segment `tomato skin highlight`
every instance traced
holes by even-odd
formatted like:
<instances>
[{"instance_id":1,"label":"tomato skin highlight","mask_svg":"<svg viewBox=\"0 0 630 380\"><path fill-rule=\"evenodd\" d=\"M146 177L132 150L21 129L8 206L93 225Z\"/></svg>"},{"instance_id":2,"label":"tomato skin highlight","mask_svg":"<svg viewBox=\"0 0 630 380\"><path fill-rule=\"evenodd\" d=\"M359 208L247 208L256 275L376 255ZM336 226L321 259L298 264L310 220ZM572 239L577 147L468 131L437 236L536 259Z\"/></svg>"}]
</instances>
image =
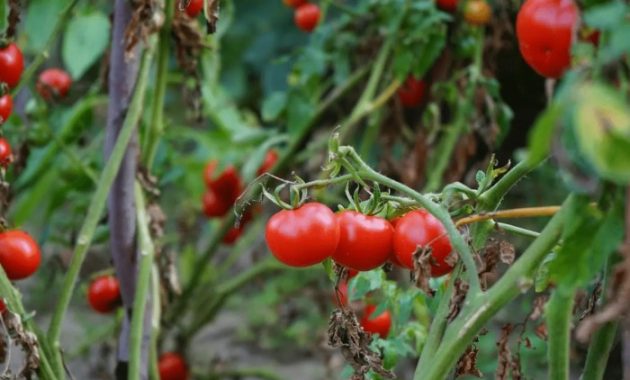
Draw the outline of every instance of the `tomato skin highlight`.
<instances>
[{"instance_id":1,"label":"tomato skin highlight","mask_svg":"<svg viewBox=\"0 0 630 380\"><path fill-rule=\"evenodd\" d=\"M335 252L332 257L336 262L349 268L361 271L366 271L374 269L383 265L391 255L393 238L393 228L389 222L385 219L377 216L368 216L355 211L343 211L337 214L337 218L340 228L340 236L339 243Z\"/></svg>"},{"instance_id":2,"label":"tomato skin highlight","mask_svg":"<svg viewBox=\"0 0 630 380\"><path fill-rule=\"evenodd\" d=\"M197 17L201 12L203 8L203 0L191 0L189 4L185 9L186 14L190 17L193 18Z\"/></svg>"},{"instance_id":3,"label":"tomato skin highlight","mask_svg":"<svg viewBox=\"0 0 630 380\"><path fill-rule=\"evenodd\" d=\"M3 95L5 96L0 96L0 125L4 124L7 121L11 114L13 109L13 103L11 95L7 94Z\"/></svg>"},{"instance_id":4,"label":"tomato skin highlight","mask_svg":"<svg viewBox=\"0 0 630 380\"><path fill-rule=\"evenodd\" d=\"M185 359L179 354L171 352L168 352L161 355L158 361L158 368L159 376L160 380L187 380L189 377L189 373Z\"/></svg>"},{"instance_id":5,"label":"tomato skin highlight","mask_svg":"<svg viewBox=\"0 0 630 380\"><path fill-rule=\"evenodd\" d=\"M10 230L0 233L0 262L7 276L11 280L18 280L26 278L36 272L41 262L41 255L39 246L31 236L25 232L20 230Z\"/></svg>"},{"instance_id":6,"label":"tomato skin highlight","mask_svg":"<svg viewBox=\"0 0 630 380\"><path fill-rule=\"evenodd\" d=\"M413 269L413 255L418 248L430 246L434 263L431 264L431 276L438 277L450 272L454 268L445 261L452 251L452 247L447 235L445 228L439 220L425 210L414 210L404 215L397 224L394 234L394 249L398 262L408 269Z\"/></svg>"},{"instance_id":7,"label":"tomato skin highlight","mask_svg":"<svg viewBox=\"0 0 630 380\"><path fill-rule=\"evenodd\" d=\"M364 310L364 314L360 321L360 324L366 332L374 334L378 334L381 338L386 339L389 334L391 326L391 314L387 309L377 316L372 316L376 309L376 305L367 305Z\"/></svg>"},{"instance_id":8,"label":"tomato skin highlight","mask_svg":"<svg viewBox=\"0 0 630 380\"><path fill-rule=\"evenodd\" d=\"M469 23L473 25L480 26L486 25L490 21L492 14L492 10L488 3L484 0L468 0L465 6L464 15L465 20Z\"/></svg>"},{"instance_id":9,"label":"tomato skin highlight","mask_svg":"<svg viewBox=\"0 0 630 380\"><path fill-rule=\"evenodd\" d=\"M12 151L11 147L9 143L6 139L2 138L0 138L0 166L2 166L6 168L12 161L13 157L12 156Z\"/></svg>"},{"instance_id":10,"label":"tomato skin highlight","mask_svg":"<svg viewBox=\"0 0 630 380\"><path fill-rule=\"evenodd\" d=\"M97 311L98 313L107 314L117 309L121 304L120 286L118 281L114 276L106 275L94 279L90 284L88 290L88 301L93 310Z\"/></svg>"},{"instance_id":11,"label":"tomato skin highlight","mask_svg":"<svg viewBox=\"0 0 630 380\"><path fill-rule=\"evenodd\" d=\"M20 81L24 66L23 54L16 44L12 43L3 48L0 47L0 83L6 83L11 88L15 88Z\"/></svg>"},{"instance_id":12,"label":"tomato skin highlight","mask_svg":"<svg viewBox=\"0 0 630 380\"><path fill-rule=\"evenodd\" d=\"M526 63L539 74L548 78L559 78L570 67L571 59L571 47L580 18L579 11L573 0L527 0L518 12L516 23L516 32L520 51Z\"/></svg>"},{"instance_id":13,"label":"tomato skin highlight","mask_svg":"<svg viewBox=\"0 0 630 380\"><path fill-rule=\"evenodd\" d=\"M267 152L263 161L256 174L259 176L271 170L276 163L279 157L278 152L274 149L272 149Z\"/></svg>"},{"instance_id":14,"label":"tomato skin highlight","mask_svg":"<svg viewBox=\"0 0 630 380\"><path fill-rule=\"evenodd\" d=\"M63 70L56 68L51 68L40 73L36 87L38 92L42 98L48 101L58 98L64 98L68 93L72 84L72 79L68 73Z\"/></svg>"},{"instance_id":15,"label":"tomato skin highlight","mask_svg":"<svg viewBox=\"0 0 630 380\"><path fill-rule=\"evenodd\" d=\"M300 6L295 10L294 19L296 25L300 29L306 32L312 32L318 24L321 16L321 12L318 5L314 4L307 3Z\"/></svg>"},{"instance_id":16,"label":"tomato skin highlight","mask_svg":"<svg viewBox=\"0 0 630 380\"><path fill-rule=\"evenodd\" d=\"M306 267L320 263L332 255L335 251L339 242L340 234L339 224L333 212L325 205L315 202L305 204L294 210L282 210L273 215L267 222L265 234L267 244L271 252L280 262L293 267Z\"/></svg>"},{"instance_id":17,"label":"tomato skin highlight","mask_svg":"<svg viewBox=\"0 0 630 380\"><path fill-rule=\"evenodd\" d=\"M398 90L397 95L401 103L404 107L409 108L415 107L419 105L423 102L426 88L424 81L421 79L417 79L412 76L409 76Z\"/></svg>"}]
</instances>

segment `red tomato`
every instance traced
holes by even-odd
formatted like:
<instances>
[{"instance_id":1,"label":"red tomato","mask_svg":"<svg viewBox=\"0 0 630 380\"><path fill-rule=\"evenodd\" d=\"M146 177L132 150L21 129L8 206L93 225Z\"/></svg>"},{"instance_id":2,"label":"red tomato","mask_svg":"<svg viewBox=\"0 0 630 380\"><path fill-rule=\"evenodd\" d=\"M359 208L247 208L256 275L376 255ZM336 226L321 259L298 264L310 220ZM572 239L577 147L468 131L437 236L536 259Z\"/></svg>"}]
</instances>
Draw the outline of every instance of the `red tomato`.
<instances>
[{"instance_id":1,"label":"red tomato","mask_svg":"<svg viewBox=\"0 0 630 380\"><path fill-rule=\"evenodd\" d=\"M321 262L333 254L339 242L340 231L339 224L335 215L330 209L321 203L312 202L305 204L294 210L282 210L272 216L267 223L265 235L267 244L273 255L281 262L289 266L298 267L310 266Z\"/></svg>"},{"instance_id":2,"label":"red tomato","mask_svg":"<svg viewBox=\"0 0 630 380\"><path fill-rule=\"evenodd\" d=\"M361 271L367 271L378 267L384 264L390 256L392 249L393 229L391 225L386 219L376 216L368 216L355 211L343 211L337 214L337 218L340 229L340 236L339 243L335 252L332 257L336 262L349 268Z\"/></svg>"},{"instance_id":3,"label":"red tomato","mask_svg":"<svg viewBox=\"0 0 630 380\"><path fill-rule=\"evenodd\" d=\"M106 275L94 279L89 286L88 293L88 301L92 308L96 311L104 314L112 312L121 305L121 299L119 282L114 276Z\"/></svg>"},{"instance_id":4,"label":"red tomato","mask_svg":"<svg viewBox=\"0 0 630 380\"><path fill-rule=\"evenodd\" d=\"M23 55L18 46L12 43L4 47L0 47L0 83L6 83L11 88L16 87L20 80L24 67Z\"/></svg>"},{"instance_id":5,"label":"red tomato","mask_svg":"<svg viewBox=\"0 0 630 380\"><path fill-rule=\"evenodd\" d=\"M312 32L318 24L320 20L321 14L319 6L315 4L306 3L298 7L295 11L294 20L298 28L306 32Z\"/></svg>"},{"instance_id":6,"label":"red tomato","mask_svg":"<svg viewBox=\"0 0 630 380\"><path fill-rule=\"evenodd\" d=\"M12 113L13 105L12 97L8 94L7 94L3 96L0 96L0 125L7 121L11 114Z\"/></svg>"},{"instance_id":7,"label":"red tomato","mask_svg":"<svg viewBox=\"0 0 630 380\"><path fill-rule=\"evenodd\" d=\"M0 300L0 314L5 312L6 310L6 305L3 299L1 297Z\"/></svg>"},{"instance_id":8,"label":"red tomato","mask_svg":"<svg viewBox=\"0 0 630 380\"><path fill-rule=\"evenodd\" d=\"M307 3L307 0L283 0L284 4L290 7L291 7L295 8Z\"/></svg>"},{"instance_id":9,"label":"red tomato","mask_svg":"<svg viewBox=\"0 0 630 380\"><path fill-rule=\"evenodd\" d=\"M488 24L491 18L492 14L492 10L488 3L484 0L468 0L466 3L464 13L464 17L467 22L473 25L480 26Z\"/></svg>"},{"instance_id":10,"label":"red tomato","mask_svg":"<svg viewBox=\"0 0 630 380\"><path fill-rule=\"evenodd\" d=\"M202 205L204 214L209 218L218 217L224 216L230 209L232 205L231 203L218 196L212 189L207 189L202 198Z\"/></svg>"},{"instance_id":11,"label":"red tomato","mask_svg":"<svg viewBox=\"0 0 630 380\"><path fill-rule=\"evenodd\" d=\"M19 230L11 230L0 233L0 264L3 268L8 278L12 280L18 280L26 278L35 273L39 266L41 261L41 255L39 246L26 232Z\"/></svg>"},{"instance_id":12,"label":"red tomato","mask_svg":"<svg viewBox=\"0 0 630 380\"><path fill-rule=\"evenodd\" d=\"M160 380L186 380L189 378L189 374L186 361L179 353L168 352L161 355L158 362L158 368L159 372Z\"/></svg>"},{"instance_id":13,"label":"red tomato","mask_svg":"<svg viewBox=\"0 0 630 380\"><path fill-rule=\"evenodd\" d=\"M201 12L203 8L203 4L204 4L203 0L190 0L189 4L188 5L185 9L186 14L190 17L193 18L197 17Z\"/></svg>"},{"instance_id":14,"label":"red tomato","mask_svg":"<svg viewBox=\"0 0 630 380\"><path fill-rule=\"evenodd\" d=\"M416 79L410 75L396 93L402 105L409 108L417 106L421 104L424 98L425 90L425 83L420 79Z\"/></svg>"},{"instance_id":15,"label":"red tomato","mask_svg":"<svg viewBox=\"0 0 630 380\"><path fill-rule=\"evenodd\" d=\"M527 0L518 12L516 23L516 31L521 53L524 59L536 72L545 77L552 78L558 78L569 68L571 60L571 46L580 17L578 8L573 0Z\"/></svg>"},{"instance_id":16,"label":"red tomato","mask_svg":"<svg viewBox=\"0 0 630 380\"><path fill-rule=\"evenodd\" d=\"M458 0L437 0L437 4L438 8L451 13L455 13L457 9L458 5Z\"/></svg>"},{"instance_id":17,"label":"red tomato","mask_svg":"<svg viewBox=\"0 0 630 380\"><path fill-rule=\"evenodd\" d=\"M12 161L13 157L12 156L12 150L10 145L6 139L2 138L0 138L0 166L2 166L6 168Z\"/></svg>"},{"instance_id":18,"label":"red tomato","mask_svg":"<svg viewBox=\"0 0 630 380\"><path fill-rule=\"evenodd\" d=\"M391 327L391 315L389 311L385 310L379 316L372 317L372 315L376 309L376 305L367 305L364 311L364 316L361 318L360 323L363 328L366 332L374 334L378 334L381 338L385 339L388 335Z\"/></svg>"},{"instance_id":19,"label":"red tomato","mask_svg":"<svg viewBox=\"0 0 630 380\"><path fill-rule=\"evenodd\" d=\"M245 230L245 226L252 220L253 214L257 212L256 209L248 209L242 217L238 226L233 226L226 234L223 238L223 243L227 245L231 245L235 243Z\"/></svg>"},{"instance_id":20,"label":"red tomato","mask_svg":"<svg viewBox=\"0 0 630 380\"><path fill-rule=\"evenodd\" d=\"M68 93L72 84L72 80L69 74L63 70L56 68L51 68L40 73L36 88L41 97L46 100L51 100L65 97Z\"/></svg>"},{"instance_id":21,"label":"red tomato","mask_svg":"<svg viewBox=\"0 0 630 380\"><path fill-rule=\"evenodd\" d=\"M356 275L360 272L351 268L347 268L347 280L349 280L356 276Z\"/></svg>"},{"instance_id":22,"label":"red tomato","mask_svg":"<svg viewBox=\"0 0 630 380\"><path fill-rule=\"evenodd\" d=\"M259 176L269 171L276 163L278 159L278 154L276 150L272 149L267 152L263 161L263 162L258 170L256 174Z\"/></svg>"},{"instance_id":23,"label":"red tomato","mask_svg":"<svg viewBox=\"0 0 630 380\"><path fill-rule=\"evenodd\" d=\"M430 246L434 263L431 267L431 275L436 278L449 272L453 269L446 261L452 250L450 242L446 234L446 230L441 222L425 210L416 210L405 214L397 224L394 234L394 250L398 260L403 266L409 269L413 269L413 255L419 247Z\"/></svg>"},{"instance_id":24,"label":"red tomato","mask_svg":"<svg viewBox=\"0 0 630 380\"><path fill-rule=\"evenodd\" d=\"M214 191L217 196L232 205L239 196L242 191L243 187L241 180L237 171L233 165L227 166L222 173L215 177L214 174L217 164L216 160L211 160L206 166L204 170L204 178L207 188Z\"/></svg>"}]
</instances>

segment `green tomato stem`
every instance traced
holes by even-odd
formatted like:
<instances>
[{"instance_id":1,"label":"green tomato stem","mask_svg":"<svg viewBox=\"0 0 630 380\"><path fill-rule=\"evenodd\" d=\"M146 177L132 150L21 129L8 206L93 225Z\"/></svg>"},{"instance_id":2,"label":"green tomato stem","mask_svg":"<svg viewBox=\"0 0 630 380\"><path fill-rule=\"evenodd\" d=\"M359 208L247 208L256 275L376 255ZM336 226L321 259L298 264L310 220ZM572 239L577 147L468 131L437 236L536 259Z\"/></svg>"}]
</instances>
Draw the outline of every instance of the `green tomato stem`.
<instances>
[{"instance_id":1,"label":"green tomato stem","mask_svg":"<svg viewBox=\"0 0 630 380\"><path fill-rule=\"evenodd\" d=\"M550 379L559 380L568 380L570 362L569 358L571 337L570 337L572 314L575 293L575 289L566 294L557 289L552 294L546 306L545 315L549 338L548 340L549 344L547 349L548 365L548 375Z\"/></svg>"}]
</instances>

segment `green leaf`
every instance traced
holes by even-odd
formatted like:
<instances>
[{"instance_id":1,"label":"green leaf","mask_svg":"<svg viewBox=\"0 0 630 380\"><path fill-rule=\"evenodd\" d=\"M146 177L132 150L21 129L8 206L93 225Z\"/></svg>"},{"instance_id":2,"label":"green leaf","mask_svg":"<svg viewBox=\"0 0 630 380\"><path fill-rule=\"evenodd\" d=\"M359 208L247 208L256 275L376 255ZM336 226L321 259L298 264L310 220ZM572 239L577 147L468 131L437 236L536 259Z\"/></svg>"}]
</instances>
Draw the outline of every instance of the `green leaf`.
<instances>
[{"instance_id":1,"label":"green leaf","mask_svg":"<svg viewBox=\"0 0 630 380\"><path fill-rule=\"evenodd\" d=\"M108 45L110 34L110 23L106 15L100 12L94 12L87 14L73 17L69 22L64 35L62 53L64 64L73 78L78 79L101 57Z\"/></svg>"},{"instance_id":2,"label":"green leaf","mask_svg":"<svg viewBox=\"0 0 630 380\"><path fill-rule=\"evenodd\" d=\"M264 99L262 106L262 117L265 122L269 122L274 121L281 115L285 108L287 103L287 97L286 93L282 92L275 92L270 95Z\"/></svg>"},{"instance_id":3,"label":"green leaf","mask_svg":"<svg viewBox=\"0 0 630 380\"><path fill-rule=\"evenodd\" d=\"M592 8L583 14L586 25L601 30L614 30L618 25L624 21L627 7L623 1L615 1Z\"/></svg>"},{"instance_id":4,"label":"green leaf","mask_svg":"<svg viewBox=\"0 0 630 380\"><path fill-rule=\"evenodd\" d=\"M287 122L288 130L291 135L297 135L309 124L310 120L315 113L315 106L305 95L298 91L292 91L288 100L287 107Z\"/></svg>"},{"instance_id":5,"label":"green leaf","mask_svg":"<svg viewBox=\"0 0 630 380\"><path fill-rule=\"evenodd\" d=\"M350 297L350 301L355 301L364 298L367 293L382 288L385 281L385 274L381 269L365 272L361 272L355 277L350 280L348 290Z\"/></svg>"},{"instance_id":6,"label":"green leaf","mask_svg":"<svg viewBox=\"0 0 630 380\"><path fill-rule=\"evenodd\" d=\"M36 53L43 50L54 28L60 13L69 2L68 0L60 0L56 1L44 0L32 0L28 2L28 7L25 19L24 28L22 35L26 37L27 41L25 52L32 53Z\"/></svg>"}]
</instances>

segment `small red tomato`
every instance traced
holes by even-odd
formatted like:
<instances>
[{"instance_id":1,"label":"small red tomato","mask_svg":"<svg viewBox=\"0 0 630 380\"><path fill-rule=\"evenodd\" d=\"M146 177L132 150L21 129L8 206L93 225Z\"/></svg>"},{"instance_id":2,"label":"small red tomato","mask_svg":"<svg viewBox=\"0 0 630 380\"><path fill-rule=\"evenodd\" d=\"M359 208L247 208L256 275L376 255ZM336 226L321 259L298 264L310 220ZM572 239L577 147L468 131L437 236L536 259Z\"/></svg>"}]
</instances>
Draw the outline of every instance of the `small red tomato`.
<instances>
[{"instance_id":1,"label":"small red tomato","mask_svg":"<svg viewBox=\"0 0 630 380\"><path fill-rule=\"evenodd\" d=\"M398 260L403 266L409 269L413 269L413 255L417 249L427 246L431 248L432 261L431 270L431 275L435 278L450 272L453 268L446 260L452 251L450 242L446 234L446 230L441 222L425 210L416 210L405 214L397 224L394 233L394 250Z\"/></svg>"},{"instance_id":2,"label":"small red tomato","mask_svg":"<svg viewBox=\"0 0 630 380\"><path fill-rule=\"evenodd\" d=\"M224 216L231 208L231 203L218 196L212 189L207 189L202 198L202 205L204 214L209 218L218 217Z\"/></svg>"},{"instance_id":3,"label":"small red tomato","mask_svg":"<svg viewBox=\"0 0 630 380\"><path fill-rule=\"evenodd\" d=\"M516 23L516 32L520 50L524 59L536 72L545 77L552 78L558 78L569 68L571 61L571 49L572 43L580 17L578 8L573 0L527 0L518 12Z\"/></svg>"},{"instance_id":4,"label":"small red tomato","mask_svg":"<svg viewBox=\"0 0 630 380\"><path fill-rule=\"evenodd\" d=\"M190 0L187 7L185 9L186 14L190 17L193 18L197 17L201 12L203 8L203 0Z\"/></svg>"},{"instance_id":5,"label":"small red tomato","mask_svg":"<svg viewBox=\"0 0 630 380\"><path fill-rule=\"evenodd\" d=\"M464 19L469 23L473 25L480 26L486 25L490 21L492 14L492 10L488 3L484 0L468 0L465 5L464 14Z\"/></svg>"},{"instance_id":6,"label":"small red tomato","mask_svg":"<svg viewBox=\"0 0 630 380\"><path fill-rule=\"evenodd\" d=\"M231 245L235 243L245 230L245 226L250 222L254 214L258 211L254 208L249 208L242 217L238 225L239 226L233 226L226 234L223 238L223 243L227 245Z\"/></svg>"},{"instance_id":7,"label":"small red tomato","mask_svg":"<svg viewBox=\"0 0 630 380\"><path fill-rule=\"evenodd\" d=\"M0 300L0 314L4 313L6 310L6 305L3 299L1 297Z\"/></svg>"},{"instance_id":8,"label":"small red tomato","mask_svg":"<svg viewBox=\"0 0 630 380\"><path fill-rule=\"evenodd\" d=\"M106 275L95 279L90 283L88 291L88 299L89 303L94 310L100 313L106 314L111 312L121 305L120 285L118 281L114 276Z\"/></svg>"},{"instance_id":9,"label":"small red tomato","mask_svg":"<svg viewBox=\"0 0 630 380\"><path fill-rule=\"evenodd\" d=\"M18 46L13 43L0 48L0 83L6 83L11 88L16 87L20 80L24 67L23 55Z\"/></svg>"},{"instance_id":10,"label":"small red tomato","mask_svg":"<svg viewBox=\"0 0 630 380\"><path fill-rule=\"evenodd\" d=\"M30 276L37 271L41 261L41 256L40 249L37 243L33 240L31 236L25 232L20 230L11 230L0 233L0 264L3 268L8 278L12 280L18 280L26 278Z\"/></svg>"},{"instance_id":11,"label":"small red tomato","mask_svg":"<svg viewBox=\"0 0 630 380\"><path fill-rule=\"evenodd\" d=\"M307 0L283 0L284 4L287 6L295 8L307 3Z\"/></svg>"},{"instance_id":12,"label":"small red tomato","mask_svg":"<svg viewBox=\"0 0 630 380\"><path fill-rule=\"evenodd\" d=\"M377 316L373 317L372 318L372 314L377 310L375 305L367 305L364 311L364 315L360 321L361 325L366 332L374 334L378 334L381 338L385 339L388 335L391 327L391 316L390 312L386 310Z\"/></svg>"},{"instance_id":13,"label":"small red tomato","mask_svg":"<svg viewBox=\"0 0 630 380\"><path fill-rule=\"evenodd\" d=\"M68 93L72 84L72 80L69 74L63 70L56 68L50 68L52 69L47 69L40 73L36 87L38 92L42 98L48 101L65 97Z\"/></svg>"},{"instance_id":14,"label":"small red tomato","mask_svg":"<svg viewBox=\"0 0 630 380\"><path fill-rule=\"evenodd\" d=\"M158 362L158 369L160 380L186 380L189 378L189 374L186 361L179 353L168 352L161 355Z\"/></svg>"},{"instance_id":15,"label":"small red tomato","mask_svg":"<svg viewBox=\"0 0 630 380\"><path fill-rule=\"evenodd\" d=\"M215 177L214 172L217 166L216 160L211 160L206 166L204 170L204 178L207 188L213 191L217 196L231 205L233 204L235 200L239 197L243 187L241 180L237 171L233 165L227 166L222 173Z\"/></svg>"},{"instance_id":16,"label":"small red tomato","mask_svg":"<svg viewBox=\"0 0 630 380\"><path fill-rule=\"evenodd\" d=\"M12 156L12 150L10 145L6 139L2 138L0 138L0 166L2 166L6 168L12 161L13 157Z\"/></svg>"},{"instance_id":17,"label":"small red tomato","mask_svg":"<svg viewBox=\"0 0 630 380\"><path fill-rule=\"evenodd\" d=\"M425 90L425 83L420 79L416 79L410 75L396 93L400 101L403 106L409 108L417 106L421 104L424 98Z\"/></svg>"},{"instance_id":18,"label":"small red tomato","mask_svg":"<svg viewBox=\"0 0 630 380\"><path fill-rule=\"evenodd\" d=\"M7 94L3 96L0 96L0 125L7 121L11 114L12 113L13 105L12 97L8 94Z\"/></svg>"},{"instance_id":19,"label":"small red tomato","mask_svg":"<svg viewBox=\"0 0 630 380\"><path fill-rule=\"evenodd\" d=\"M455 13L457 9L458 5L458 0L437 0L437 4L438 8L451 13Z\"/></svg>"},{"instance_id":20,"label":"small red tomato","mask_svg":"<svg viewBox=\"0 0 630 380\"><path fill-rule=\"evenodd\" d=\"M356 270L363 271L367 271L378 267L384 264L390 256L392 249L393 229L391 225L386 219L376 216L368 216L355 211L343 211L337 214L337 218L340 229L340 236L339 243L335 252L332 257L337 263Z\"/></svg>"},{"instance_id":21,"label":"small red tomato","mask_svg":"<svg viewBox=\"0 0 630 380\"><path fill-rule=\"evenodd\" d=\"M298 267L307 267L322 262L333 254L339 242L340 231L339 224L335 215L330 209L321 203L312 202L305 204L294 210L282 210L272 216L267 223L265 234L267 245L274 256L281 262L289 266Z\"/></svg>"},{"instance_id":22,"label":"small red tomato","mask_svg":"<svg viewBox=\"0 0 630 380\"><path fill-rule=\"evenodd\" d=\"M256 174L259 176L269 171L276 163L278 159L278 154L276 150L272 149L267 152L263 161Z\"/></svg>"},{"instance_id":23,"label":"small red tomato","mask_svg":"<svg viewBox=\"0 0 630 380\"><path fill-rule=\"evenodd\" d=\"M318 24L320 20L321 14L319 6L315 4L306 3L298 7L295 11L294 20L298 28L306 32L312 32Z\"/></svg>"}]
</instances>

